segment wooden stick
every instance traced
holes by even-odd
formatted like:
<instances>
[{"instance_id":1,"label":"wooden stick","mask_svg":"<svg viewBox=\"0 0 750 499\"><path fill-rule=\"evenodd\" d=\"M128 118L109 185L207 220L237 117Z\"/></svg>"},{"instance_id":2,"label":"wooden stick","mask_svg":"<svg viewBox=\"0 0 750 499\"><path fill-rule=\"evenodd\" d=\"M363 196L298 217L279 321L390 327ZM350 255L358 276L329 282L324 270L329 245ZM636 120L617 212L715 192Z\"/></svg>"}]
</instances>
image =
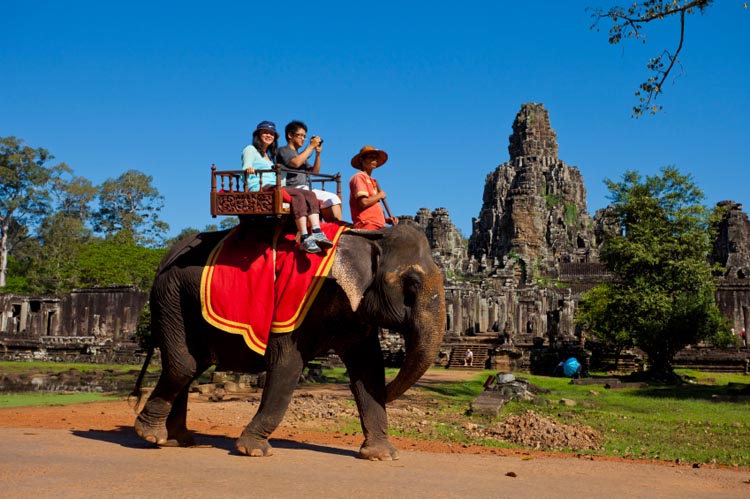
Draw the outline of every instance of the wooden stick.
<instances>
[{"instance_id":1,"label":"wooden stick","mask_svg":"<svg viewBox=\"0 0 750 499\"><path fill-rule=\"evenodd\" d=\"M389 218L393 218L393 217L390 210L388 205L385 199L381 199L381 201ZM380 187L379 183L376 184L378 192L383 191Z\"/></svg>"},{"instance_id":2,"label":"wooden stick","mask_svg":"<svg viewBox=\"0 0 750 499\"><path fill-rule=\"evenodd\" d=\"M385 209L388 216L388 217L392 219L393 217L390 210L388 205L385 199L381 199L381 201Z\"/></svg>"}]
</instances>

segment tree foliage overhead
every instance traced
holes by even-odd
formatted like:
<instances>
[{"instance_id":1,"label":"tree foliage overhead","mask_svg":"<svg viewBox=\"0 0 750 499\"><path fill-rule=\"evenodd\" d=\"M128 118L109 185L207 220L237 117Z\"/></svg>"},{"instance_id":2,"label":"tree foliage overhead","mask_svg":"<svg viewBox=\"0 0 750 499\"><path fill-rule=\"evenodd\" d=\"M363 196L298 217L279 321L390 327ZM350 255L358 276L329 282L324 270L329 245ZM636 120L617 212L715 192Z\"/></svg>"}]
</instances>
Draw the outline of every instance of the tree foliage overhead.
<instances>
[{"instance_id":1,"label":"tree foliage overhead","mask_svg":"<svg viewBox=\"0 0 750 499\"><path fill-rule=\"evenodd\" d=\"M681 175L674 167L666 167L658 175L642 179L638 172L628 171L620 182L606 181L612 202L608 215L607 226L620 228L606 237L600 257L615 277L612 282L599 285L583 295L576 321L588 324L593 335L613 346L636 345L646 353L651 371L660 377L671 376L673 356L685 346L711 340L721 342L726 338L727 328L714 299L715 288L710 264L707 259L711 247L708 210L700 204L704 196L689 176Z\"/></svg>"},{"instance_id":2,"label":"tree foliage overhead","mask_svg":"<svg viewBox=\"0 0 750 499\"><path fill-rule=\"evenodd\" d=\"M679 35L675 48L671 51L666 49L660 54L650 59L647 65L649 76L639 87L635 94L638 103L633 107L633 116L637 118L647 112L653 114L661 110L663 106L655 104L655 100L662 92L665 83L675 67L680 66L679 58L684 42L687 16L704 12L715 0L642 0L634 2L627 7L614 6L608 10L592 9L592 16L595 21L591 28L598 30L599 22L612 22L609 32L609 44L618 44L625 39L634 39L646 42L645 28L647 24L660 21L672 17L679 17ZM747 2L743 4L747 9Z\"/></svg>"}]
</instances>

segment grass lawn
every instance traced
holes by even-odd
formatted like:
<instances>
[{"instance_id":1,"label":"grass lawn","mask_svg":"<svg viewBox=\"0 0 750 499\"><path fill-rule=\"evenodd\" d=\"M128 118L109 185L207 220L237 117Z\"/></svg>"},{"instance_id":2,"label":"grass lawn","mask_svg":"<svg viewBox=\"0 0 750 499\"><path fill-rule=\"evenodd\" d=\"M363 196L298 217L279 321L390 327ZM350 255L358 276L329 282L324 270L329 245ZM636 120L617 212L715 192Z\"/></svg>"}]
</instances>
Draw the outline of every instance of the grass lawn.
<instances>
[{"instance_id":1,"label":"grass lawn","mask_svg":"<svg viewBox=\"0 0 750 499\"><path fill-rule=\"evenodd\" d=\"M679 386L650 386L646 388L607 389L602 385L572 385L569 379L518 374L534 385L549 391L539 396L548 400L550 404L535 404L531 402L513 402L503 407L497 419L531 410L564 423L580 423L600 431L604 436L604 450L588 453L645 459L717 464L750 468L750 402L747 397L733 401L715 401L714 395L729 397L733 394L731 383L742 385L750 384L750 376L742 375L707 373L681 370L677 372L691 381ZM445 384L429 389L444 401L443 410L456 415L465 414L472 400L482 392L484 382L493 371L485 371L468 383ZM561 399L575 400L575 407L564 406L559 403ZM468 415L479 423L490 424L486 417Z\"/></svg>"},{"instance_id":2,"label":"grass lawn","mask_svg":"<svg viewBox=\"0 0 750 499\"><path fill-rule=\"evenodd\" d=\"M14 393L12 394L0 393L0 408L5 408L29 406L41 406L64 405L110 400L116 400L122 398L121 396L108 394L96 393L67 393L45 392L29 392L27 393Z\"/></svg>"}]
</instances>

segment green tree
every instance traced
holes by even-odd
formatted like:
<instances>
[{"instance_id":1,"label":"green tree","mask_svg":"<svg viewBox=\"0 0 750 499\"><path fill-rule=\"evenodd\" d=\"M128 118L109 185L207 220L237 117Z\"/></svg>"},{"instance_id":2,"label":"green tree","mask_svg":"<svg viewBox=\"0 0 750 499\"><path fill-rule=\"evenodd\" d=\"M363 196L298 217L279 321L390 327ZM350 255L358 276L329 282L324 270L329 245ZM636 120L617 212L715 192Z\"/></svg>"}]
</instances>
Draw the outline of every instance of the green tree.
<instances>
[{"instance_id":1,"label":"green tree","mask_svg":"<svg viewBox=\"0 0 750 499\"><path fill-rule=\"evenodd\" d=\"M23 260L19 261L14 258L14 255L9 255L8 260L8 274L5 285L2 290L3 293L31 294L28 278L26 277L31 263L29 260Z\"/></svg>"},{"instance_id":2,"label":"green tree","mask_svg":"<svg viewBox=\"0 0 750 499\"><path fill-rule=\"evenodd\" d=\"M26 275L26 271L34 264L34 258L39 249L39 244L37 240L31 232L28 226L20 224L15 219L12 220L8 229L8 263L6 275L6 287L2 288L2 291L13 292L17 292L6 288L14 277L22 277ZM16 285L21 281L15 280Z\"/></svg>"},{"instance_id":3,"label":"green tree","mask_svg":"<svg viewBox=\"0 0 750 499\"><path fill-rule=\"evenodd\" d=\"M151 342L151 319L150 302L147 302L143 309L142 309L136 329L136 338L140 347L147 350Z\"/></svg>"},{"instance_id":4,"label":"green tree","mask_svg":"<svg viewBox=\"0 0 750 499\"><path fill-rule=\"evenodd\" d=\"M612 22L609 32L609 44L617 44L626 39L634 39L646 42L645 28L647 24L654 23L673 17L679 17L679 37L675 48L671 51L665 49L657 56L650 59L647 65L649 76L639 87L635 94L638 103L633 108L633 117L639 117L646 112L654 114L663 108L654 102L661 93L665 83L675 67L679 67L679 57L682 50L685 37L686 21L688 16L704 12L715 0L638 0L626 7L616 6L607 10L599 9L589 9L595 22L590 28L598 31L599 22ZM743 2L745 9L748 2Z\"/></svg>"},{"instance_id":5,"label":"green tree","mask_svg":"<svg viewBox=\"0 0 750 499\"><path fill-rule=\"evenodd\" d=\"M93 235L87 225L91 216L91 204L98 190L88 179L72 176L72 170L63 163L59 168L61 174L50 179L48 189L53 201L50 213L42 221L35 233L34 244L30 243L17 250L18 256L28 261L29 265L23 275L26 279L28 292L36 294L64 294L79 286L78 256L82 247Z\"/></svg>"},{"instance_id":6,"label":"green tree","mask_svg":"<svg viewBox=\"0 0 750 499\"><path fill-rule=\"evenodd\" d=\"M135 170L129 170L115 179L109 179L100 186L98 199L99 203L99 209L94 215L94 226L96 231L110 237L120 233L132 238L135 242L148 246L158 246L162 244L169 228L167 224L159 219L159 214L163 206L163 198L152 184L152 177Z\"/></svg>"},{"instance_id":7,"label":"green tree","mask_svg":"<svg viewBox=\"0 0 750 499\"><path fill-rule=\"evenodd\" d=\"M78 271L80 276L79 283L80 287L131 285L145 291L150 290L157 267L167 250L163 248L159 249L148 248L124 241L115 237L105 240L93 240L81 248L77 264Z\"/></svg>"},{"instance_id":8,"label":"green tree","mask_svg":"<svg viewBox=\"0 0 750 499\"><path fill-rule=\"evenodd\" d=\"M48 151L42 148L33 148L25 145L23 140L12 136L0 138L0 287L5 286L6 280L8 256L15 235L18 240L22 234L31 234L29 227L36 226L49 211L50 197L48 190L48 183L63 173L64 165L48 167L44 165L54 158Z\"/></svg>"},{"instance_id":9,"label":"green tree","mask_svg":"<svg viewBox=\"0 0 750 499\"><path fill-rule=\"evenodd\" d=\"M56 201L58 211L66 215L77 218L84 222L89 222L92 215L91 204L98 192L98 188L92 184L90 180L83 177L72 176L72 171L68 166L63 164L61 167L64 172L73 177L69 180L65 180L62 176L52 179L50 192Z\"/></svg>"},{"instance_id":10,"label":"green tree","mask_svg":"<svg viewBox=\"0 0 750 499\"><path fill-rule=\"evenodd\" d=\"M628 171L621 182L606 181L612 202L609 224L619 227L620 232L607 236L600 257L615 277L611 283L601 284L583 295L577 314L577 321L588 324L593 335L613 345L632 344L642 349L647 355L649 369L654 376L663 379L674 379L672 363L675 354L686 346L708 340L722 341L728 333L726 323L715 302L715 289L711 266L707 259L710 250L709 211L700 204L704 196L689 176L681 175L674 167L666 167L658 175L642 179L637 172Z\"/></svg>"},{"instance_id":11,"label":"green tree","mask_svg":"<svg viewBox=\"0 0 750 499\"><path fill-rule=\"evenodd\" d=\"M52 294L59 295L70 292L74 287L80 287L80 273L78 259L83 247L91 237L91 230L85 227L83 220L69 215L63 212L56 212L44 220L39 228L37 240L39 247L32 257L33 263L26 274L29 285L29 291L35 294Z\"/></svg>"}]
</instances>

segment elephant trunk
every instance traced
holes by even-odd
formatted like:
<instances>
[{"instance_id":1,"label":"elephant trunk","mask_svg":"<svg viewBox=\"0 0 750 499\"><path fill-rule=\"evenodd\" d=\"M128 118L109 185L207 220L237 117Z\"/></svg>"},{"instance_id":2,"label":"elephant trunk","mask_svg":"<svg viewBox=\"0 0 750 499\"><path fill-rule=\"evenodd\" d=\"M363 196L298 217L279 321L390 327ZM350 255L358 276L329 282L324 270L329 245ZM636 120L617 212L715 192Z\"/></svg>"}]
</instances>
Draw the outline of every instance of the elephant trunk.
<instances>
[{"instance_id":1,"label":"elephant trunk","mask_svg":"<svg viewBox=\"0 0 750 499\"><path fill-rule=\"evenodd\" d=\"M422 310L416 323L416 327L409 334L405 335L405 355L404 362L398 374L387 386L387 402L391 402L399 397L417 381L436 360L444 335L445 303L442 285L429 299L429 306Z\"/></svg>"}]
</instances>

